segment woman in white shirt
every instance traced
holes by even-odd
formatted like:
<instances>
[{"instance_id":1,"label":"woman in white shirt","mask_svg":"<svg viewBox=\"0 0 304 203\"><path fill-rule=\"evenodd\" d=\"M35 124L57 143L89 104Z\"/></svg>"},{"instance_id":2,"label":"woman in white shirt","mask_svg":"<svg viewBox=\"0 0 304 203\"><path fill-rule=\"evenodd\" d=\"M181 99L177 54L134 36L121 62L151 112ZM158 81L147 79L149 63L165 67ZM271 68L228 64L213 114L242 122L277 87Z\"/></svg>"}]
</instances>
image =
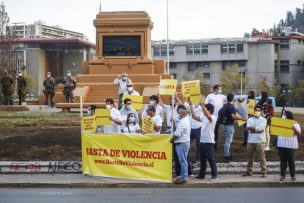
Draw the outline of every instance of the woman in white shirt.
<instances>
[{"instance_id":1,"label":"woman in white shirt","mask_svg":"<svg viewBox=\"0 0 304 203\"><path fill-rule=\"evenodd\" d=\"M298 141L297 136L301 136L301 128L300 126L296 121L293 126L294 133L292 137L288 137L278 136L277 145L279 155L280 159L280 166L281 176L280 180L283 181L285 180L287 165L288 165L290 173L291 178L292 182L296 180L295 173L295 150L298 149ZM283 118L294 120L292 112L288 111L284 111L282 117Z\"/></svg>"},{"instance_id":2,"label":"woman in white shirt","mask_svg":"<svg viewBox=\"0 0 304 203\"><path fill-rule=\"evenodd\" d=\"M136 118L134 113L129 113L127 116L126 124L124 125L123 130L124 133L140 133L141 131L141 129L138 123L136 123Z\"/></svg>"}]
</instances>

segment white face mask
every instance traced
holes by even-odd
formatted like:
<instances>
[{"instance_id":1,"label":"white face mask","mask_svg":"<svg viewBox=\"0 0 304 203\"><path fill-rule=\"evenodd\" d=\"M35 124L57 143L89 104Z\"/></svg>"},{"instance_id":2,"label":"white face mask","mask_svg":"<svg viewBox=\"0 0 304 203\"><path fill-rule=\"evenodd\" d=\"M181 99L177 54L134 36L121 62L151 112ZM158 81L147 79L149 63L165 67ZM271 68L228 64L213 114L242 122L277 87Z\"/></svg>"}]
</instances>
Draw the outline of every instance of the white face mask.
<instances>
[{"instance_id":1,"label":"white face mask","mask_svg":"<svg viewBox=\"0 0 304 203\"><path fill-rule=\"evenodd\" d=\"M109 104L107 104L106 107L106 109L110 109L108 110L112 109L113 105Z\"/></svg>"},{"instance_id":2,"label":"white face mask","mask_svg":"<svg viewBox=\"0 0 304 203\"><path fill-rule=\"evenodd\" d=\"M22 76L21 72L19 75L20 76Z\"/></svg>"},{"instance_id":3,"label":"white face mask","mask_svg":"<svg viewBox=\"0 0 304 203\"><path fill-rule=\"evenodd\" d=\"M124 107L128 110L132 108L132 105L127 105Z\"/></svg>"},{"instance_id":4,"label":"white face mask","mask_svg":"<svg viewBox=\"0 0 304 203\"><path fill-rule=\"evenodd\" d=\"M218 94L221 94L222 93L222 89L218 89Z\"/></svg>"},{"instance_id":5,"label":"white face mask","mask_svg":"<svg viewBox=\"0 0 304 203\"><path fill-rule=\"evenodd\" d=\"M68 73L67 76L70 77L71 75L71 73Z\"/></svg>"},{"instance_id":6,"label":"white face mask","mask_svg":"<svg viewBox=\"0 0 304 203\"><path fill-rule=\"evenodd\" d=\"M134 91L133 90L133 87L129 87L126 89L130 92Z\"/></svg>"},{"instance_id":7,"label":"white face mask","mask_svg":"<svg viewBox=\"0 0 304 203\"><path fill-rule=\"evenodd\" d=\"M127 80L127 77L122 77L122 80L125 81Z\"/></svg>"},{"instance_id":8,"label":"white face mask","mask_svg":"<svg viewBox=\"0 0 304 203\"><path fill-rule=\"evenodd\" d=\"M134 123L136 119L134 118L136 117L130 117L129 120L130 123Z\"/></svg>"},{"instance_id":9,"label":"white face mask","mask_svg":"<svg viewBox=\"0 0 304 203\"><path fill-rule=\"evenodd\" d=\"M286 116L284 115L282 115L282 119L286 119Z\"/></svg>"},{"instance_id":10,"label":"white face mask","mask_svg":"<svg viewBox=\"0 0 304 203\"><path fill-rule=\"evenodd\" d=\"M155 105L156 103L156 101L150 101L151 106L152 105Z\"/></svg>"},{"instance_id":11,"label":"white face mask","mask_svg":"<svg viewBox=\"0 0 304 203\"><path fill-rule=\"evenodd\" d=\"M47 75L47 78L50 78L51 76L52 75Z\"/></svg>"}]
</instances>

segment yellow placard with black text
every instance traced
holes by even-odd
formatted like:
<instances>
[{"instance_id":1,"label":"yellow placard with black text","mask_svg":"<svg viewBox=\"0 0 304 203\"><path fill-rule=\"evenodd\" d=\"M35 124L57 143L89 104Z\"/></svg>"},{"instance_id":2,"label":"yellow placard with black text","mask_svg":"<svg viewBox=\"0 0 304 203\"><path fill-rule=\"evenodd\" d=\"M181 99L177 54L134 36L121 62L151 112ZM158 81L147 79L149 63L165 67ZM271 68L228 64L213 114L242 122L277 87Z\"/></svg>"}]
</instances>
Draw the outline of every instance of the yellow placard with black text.
<instances>
[{"instance_id":1,"label":"yellow placard with black text","mask_svg":"<svg viewBox=\"0 0 304 203\"><path fill-rule=\"evenodd\" d=\"M192 104L196 105L200 103L201 99L200 88L200 86L196 86L194 87L190 87L190 100L192 103Z\"/></svg>"},{"instance_id":2,"label":"yellow placard with black text","mask_svg":"<svg viewBox=\"0 0 304 203\"><path fill-rule=\"evenodd\" d=\"M271 126L270 131L271 135L282 136L286 137L290 137L294 135L293 124L296 122L293 120L288 119L284 119L277 117L272 117L271 122Z\"/></svg>"},{"instance_id":3,"label":"yellow placard with black text","mask_svg":"<svg viewBox=\"0 0 304 203\"><path fill-rule=\"evenodd\" d=\"M127 98L131 99L132 103L132 106L134 109L139 111L142 110L143 102L143 96L139 96L133 95L124 94L123 97L122 101L122 105L123 105L123 101Z\"/></svg>"},{"instance_id":4,"label":"yellow placard with black text","mask_svg":"<svg viewBox=\"0 0 304 203\"><path fill-rule=\"evenodd\" d=\"M110 110L106 109L96 109L95 111L96 121L96 125L100 126L111 125L110 116Z\"/></svg>"},{"instance_id":5,"label":"yellow placard with black text","mask_svg":"<svg viewBox=\"0 0 304 203\"><path fill-rule=\"evenodd\" d=\"M186 81L182 82L182 93L183 97L190 97L190 88L193 87L199 87L200 85L200 80L194 80L192 81Z\"/></svg>"},{"instance_id":6,"label":"yellow placard with black text","mask_svg":"<svg viewBox=\"0 0 304 203\"><path fill-rule=\"evenodd\" d=\"M154 131L154 125L155 125L153 121L149 118L146 116L144 116L142 120L142 132L145 134L152 134Z\"/></svg>"},{"instance_id":7,"label":"yellow placard with black text","mask_svg":"<svg viewBox=\"0 0 304 203\"><path fill-rule=\"evenodd\" d=\"M82 118L82 120L81 127L82 131L95 132L96 130L96 123L95 116L86 116Z\"/></svg>"},{"instance_id":8,"label":"yellow placard with black text","mask_svg":"<svg viewBox=\"0 0 304 203\"><path fill-rule=\"evenodd\" d=\"M82 166L83 174L95 176L114 177L121 178L160 181L168 182L172 182L172 144L170 143L171 135L143 135L121 134L99 134L86 132L82 132Z\"/></svg>"}]
</instances>

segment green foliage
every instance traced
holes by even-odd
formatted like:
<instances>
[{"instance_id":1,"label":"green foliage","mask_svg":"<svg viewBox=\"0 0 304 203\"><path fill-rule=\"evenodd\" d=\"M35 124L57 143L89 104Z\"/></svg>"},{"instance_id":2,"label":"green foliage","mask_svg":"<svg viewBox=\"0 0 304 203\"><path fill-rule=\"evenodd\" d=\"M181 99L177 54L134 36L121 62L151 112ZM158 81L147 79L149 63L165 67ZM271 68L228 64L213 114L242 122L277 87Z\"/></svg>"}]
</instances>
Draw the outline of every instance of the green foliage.
<instances>
[{"instance_id":1,"label":"green foliage","mask_svg":"<svg viewBox=\"0 0 304 203\"><path fill-rule=\"evenodd\" d=\"M221 79L223 92L226 94L230 93L235 94L240 94L241 92L241 78L240 69L237 65L233 65L235 66L226 67L221 74ZM246 87L248 87L249 79L249 78L246 74L242 79L243 95L246 91Z\"/></svg>"}]
</instances>

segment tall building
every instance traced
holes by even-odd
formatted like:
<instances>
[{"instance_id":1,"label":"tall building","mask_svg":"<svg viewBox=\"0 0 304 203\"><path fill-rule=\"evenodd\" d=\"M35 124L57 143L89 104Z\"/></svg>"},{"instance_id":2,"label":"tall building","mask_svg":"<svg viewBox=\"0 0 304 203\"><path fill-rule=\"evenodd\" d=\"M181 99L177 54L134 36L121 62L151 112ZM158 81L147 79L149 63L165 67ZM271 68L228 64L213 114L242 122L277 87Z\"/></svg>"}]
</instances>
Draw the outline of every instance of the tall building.
<instances>
[{"instance_id":1,"label":"tall building","mask_svg":"<svg viewBox=\"0 0 304 203\"><path fill-rule=\"evenodd\" d=\"M194 40L186 40L170 41L169 49L170 61L170 72L181 82L185 80L200 79L206 84L212 85L221 83L221 76L224 69L228 66L232 66L237 65L239 69L239 73L245 75L249 76L251 85L255 84L262 76L267 77L267 81L270 86L278 84L283 87L289 84L295 84L301 79L303 79L304 55L304 36L291 34L287 36L260 38L256 37L246 38L225 38ZM152 46L154 59L162 59L166 60L167 49L166 45L166 41L153 41Z\"/></svg>"},{"instance_id":2,"label":"tall building","mask_svg":"<svg viewBox=\"0 0 304 203\"><path fill-rule=\"evenodd\" d=\"M26 25L26 24L21 22L13 23L10 27L14 32L17 38L55 38L59 37L70 38L76 38L80 39L87 40L87 37L82 33L64 29L64 28L58 25L54 26L50 26L41 21L37 21L32 24L30 24Z\"/></svg>"}]
</instances>

